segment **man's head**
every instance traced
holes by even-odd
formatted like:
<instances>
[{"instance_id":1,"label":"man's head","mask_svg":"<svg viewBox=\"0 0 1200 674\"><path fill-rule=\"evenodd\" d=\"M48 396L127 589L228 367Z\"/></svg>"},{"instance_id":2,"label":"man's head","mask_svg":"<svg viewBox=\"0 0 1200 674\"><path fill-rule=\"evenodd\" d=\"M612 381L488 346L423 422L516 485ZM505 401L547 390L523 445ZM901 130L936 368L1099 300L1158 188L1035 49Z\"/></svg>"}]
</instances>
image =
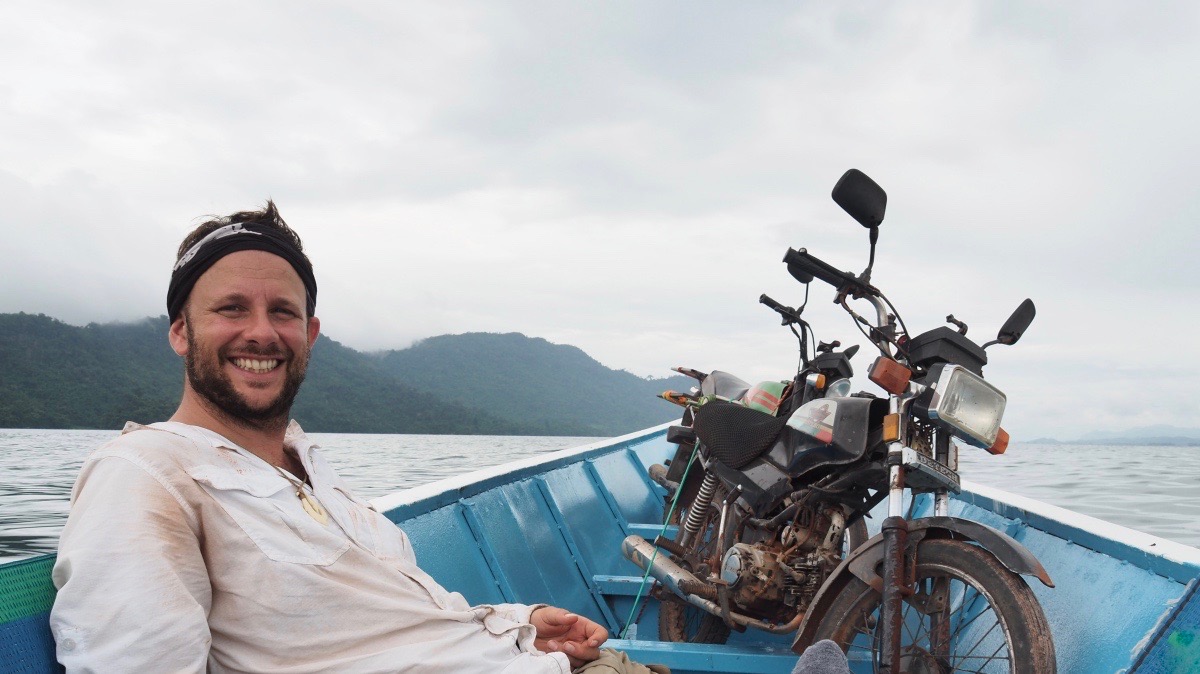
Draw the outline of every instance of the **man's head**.
<instances>
[{"instance_id":1,"label":"man's head","mask_svg":"<svg viewBox=\"0 0 1200 674\"><path fill-rule=\"evenodd\" d=\"M272 430L285 426L292 403L303 381L312 344L319 333L319 320L311 315L315 307L316 285L311 266L298 236L282 220L272 201L263 210L242 212L202 223L181 243L168 294L168 312L171 320L170 341L175 351L185 358L186 377L185 405L190 394L207 412L226 422L249 429Z\"/></svg>"}]
</instances>

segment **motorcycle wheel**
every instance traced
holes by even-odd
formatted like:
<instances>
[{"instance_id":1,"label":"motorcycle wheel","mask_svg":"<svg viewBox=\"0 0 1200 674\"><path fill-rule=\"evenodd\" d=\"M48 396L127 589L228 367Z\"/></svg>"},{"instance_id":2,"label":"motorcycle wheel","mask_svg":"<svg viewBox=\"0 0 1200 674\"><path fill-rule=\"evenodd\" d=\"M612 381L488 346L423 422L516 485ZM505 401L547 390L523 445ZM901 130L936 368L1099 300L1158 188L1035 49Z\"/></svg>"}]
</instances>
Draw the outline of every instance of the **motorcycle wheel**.
<instances>
[{"instance_id":1,"label":"motorcycle wheel","mask_svg":"<svg viewBox=\"0 0 1200 674\"><path fill-rule=\"evenodd\" d=\"M868 540L869 536L866 525L861 517L846 529L844 545L844 553L847 554L855 550Z\"/></svg>"},{"instance_id":2,"label":"motorcycle wheel","mask_svg":"<svg viewBox=\"0 0 1200 674\"><path fill-rule=\"evenodd\" d=\"M721 619L693 606L673 601L663 601L659 607L659 635L661 640L672 642L723 644L728 640L731 630Z\"/></svg>"},{"instance_id":3,"label":"motorcycle wheel","mask_svg":"<svg viewBox=\"0 0 1200 674\"><path fill-rule=\"evenodd\" d=\"M719 618L685 602L669 600L660 602L658 616L659 638L664 641L676 642L725 644L732 630ZM677 511L670 517L672 525L682 523L695 498L704 473L698 472L694 479L688 479L689 484L684 486ZM710 552L716 546L717 516L710 513L704 523L698 540L701 548ZM724 495L719 489L715 501Z\"/></svg>"},{"instance_id":4,"label":"motorcycle wheel","mask_svg":"<svg viewBox=\"0 0 1200 674\"><path fill-rule=\"evenodd\" d=\"M951 672L989 672L1053 674L1056 670L1055 654L1047 620L1032 591L1020 576L1008 570L991 554L982 548L960 541L935 539L922 542L917 550L916 593L905 599L902 608L902 672L947 674ZM835 598L816 629L814 640L833 639L853 661L856 655L873 662L873 671L881 671L881 645L879 641L880 595L858 578L853 578Z\"/></svg>"}]
</instances>

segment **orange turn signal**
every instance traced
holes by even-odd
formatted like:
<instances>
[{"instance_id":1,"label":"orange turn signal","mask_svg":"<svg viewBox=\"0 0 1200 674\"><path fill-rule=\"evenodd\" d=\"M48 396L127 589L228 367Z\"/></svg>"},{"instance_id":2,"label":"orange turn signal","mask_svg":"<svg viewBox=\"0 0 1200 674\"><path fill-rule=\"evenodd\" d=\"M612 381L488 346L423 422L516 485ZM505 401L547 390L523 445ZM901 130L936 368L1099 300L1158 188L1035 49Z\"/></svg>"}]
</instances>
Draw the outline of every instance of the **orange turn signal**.
<instances>
[{"instance_id":1,"label":"orange turn signal","mask_svg":"<svg viewBox=\"0 0 1200 674\"><path fill-rule=\"evenodd\" d=\"M899 429L900 415L895 413L886 415L883 419L883 442L887 443L899 441L900 437Z\"/></svg>"},{"instance_id":2,"label":"orange turn signal","mask_svg":"<svg viewBox=\"0 0 1200 674\"><path fill-rule=\"evenodd\" d=\"M996 439L992 446L985 450L995 455L1003 454L1005 452L1009 442L1010 436L1002 427L998 432Z\"/></svg>"},{"instance_id":3,"label":"orange turn signal","mask_svg":"<svg viewBox=\"0 0 1200 674\"><path fill-rule=\"evenodd\" d=\"M884 356L879 356L870 367L868 375L869 379L891 394L898 395L904 392L907 388L912 375L912 371L899 363Z\"/></svg>"},{"instance_id":4,"label":"orange turn signal","mask_svg":"<svg viewBox=\"0 0 1200 674\"><path fill-rule=\"evenodd\" d=\"M694 397L689 395L677 392L672 390L662 392L659 397L680 406L686 406L694 400Z\"/></svg>"}]
</instances>

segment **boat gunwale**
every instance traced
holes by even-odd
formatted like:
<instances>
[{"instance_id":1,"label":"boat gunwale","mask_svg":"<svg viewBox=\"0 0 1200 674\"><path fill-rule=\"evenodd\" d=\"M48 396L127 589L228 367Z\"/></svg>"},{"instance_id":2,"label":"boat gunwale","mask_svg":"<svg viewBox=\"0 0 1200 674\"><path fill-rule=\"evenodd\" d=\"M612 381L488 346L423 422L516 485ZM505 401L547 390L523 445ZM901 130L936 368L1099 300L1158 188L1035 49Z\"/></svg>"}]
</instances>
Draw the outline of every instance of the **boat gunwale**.
<instances>
[{"instance_id":1,"label":"boat gunwale","mask_svg":"<svg viewBox=\"0 0 1200 674\"><path fill-rule=\"evenodd\" d=\"M1200 549L1116 524L1032 498L964 480L963 489L955 498L1059 538L1184 584L1200 575ZM582 446L524 458L384 495L371 500L373 506L394 521L399 522L479 494L501 485L525 479L572 464L628 449L661 435L677 421L667 423Z\"/></svg>"},{"instance_id":2,"label":"boat gunwale","mask_svg":"<svg viewBox=\"0 0 1200 674\"><path fill-rule=\"evenodd\" d=\"M495 487L528 478L569 465L617 452L665 433L666 429L678 422L668 422L661 425L593 443L520 459L383 495L370 501L374 508L394 521L398 521L452 504L462 499L477 495Z\"/></svg>"},{"instance_id":3,"label":"boat gunwale","mask_svg":"<svg viewBox=\"0 0 1200 674\"><path fill-rule=\"evenodd\" d=\"M1035 499L985 485L962 481L963 492L956 495L957 499L1107 556L1129 563L1185 585L1200 574L1200 548L1173 541Z\"/></svg>"}]
</instances>

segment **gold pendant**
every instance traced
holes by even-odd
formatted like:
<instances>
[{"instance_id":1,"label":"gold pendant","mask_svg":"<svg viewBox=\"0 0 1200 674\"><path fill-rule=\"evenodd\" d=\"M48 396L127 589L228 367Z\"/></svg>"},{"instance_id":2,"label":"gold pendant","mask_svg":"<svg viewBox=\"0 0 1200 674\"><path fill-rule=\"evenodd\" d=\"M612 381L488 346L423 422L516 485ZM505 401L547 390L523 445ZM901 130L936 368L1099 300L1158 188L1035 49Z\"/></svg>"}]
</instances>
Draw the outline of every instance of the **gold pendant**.
<instances>
[{"instance_id":1,"label":"gold pendant","mask_svg":"<svg viewBox=\"0 0 1200 674\"><path fill-rule=\"evenodd\" d=\"M315 520L324 526L328 523L328 515L325 509L317 501L301 490L297 494L300 498L304 510Z\"/></svg>"}]
</instances>

